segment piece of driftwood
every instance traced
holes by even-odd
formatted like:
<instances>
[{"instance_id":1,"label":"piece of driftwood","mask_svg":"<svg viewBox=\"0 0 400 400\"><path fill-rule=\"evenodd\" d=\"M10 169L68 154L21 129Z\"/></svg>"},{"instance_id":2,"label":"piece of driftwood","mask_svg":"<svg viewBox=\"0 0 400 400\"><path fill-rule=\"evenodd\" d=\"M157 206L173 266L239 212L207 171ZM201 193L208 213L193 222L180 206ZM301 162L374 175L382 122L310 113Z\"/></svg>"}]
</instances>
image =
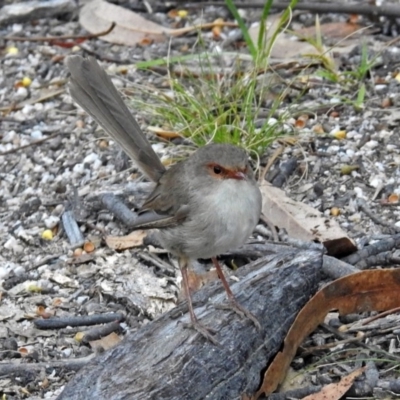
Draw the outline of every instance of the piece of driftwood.
<instances>
[{"instance_id":1,"label":"piece of driftwood","mask_svg":"<svg viewBox=\"0 0 400 400\"><path fill-rule=\"evenodd\" d=\"M217 347L184 325L190 322L186 302L158 318L127 338L114 348L100 355L80 371L67 385L57 400L156 399L160 400L199 399L239 399L243 393L252 394L259 387L263 371L270 360L279 349L286 333L299 311L317 290L322 266L322 253L315 251L297 251L267 256L239 270L237 274L239 281L230 285L240 303L255 315L263 328L259 331L250 320L241 318L231 310L221 309L215 305L226 305L227 301L220 282L214 282L204 287L193 296L195 312L201 322L215 331L215 338L221 344Z\"/></svg>"}]
</instances>

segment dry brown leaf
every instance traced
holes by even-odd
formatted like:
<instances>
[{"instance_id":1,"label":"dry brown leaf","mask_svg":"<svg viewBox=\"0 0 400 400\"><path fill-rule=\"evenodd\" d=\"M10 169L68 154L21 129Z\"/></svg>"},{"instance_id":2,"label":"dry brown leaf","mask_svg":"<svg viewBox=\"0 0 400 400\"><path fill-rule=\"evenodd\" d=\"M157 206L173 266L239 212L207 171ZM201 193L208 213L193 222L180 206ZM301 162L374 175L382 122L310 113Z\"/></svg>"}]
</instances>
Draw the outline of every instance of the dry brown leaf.
<instances>
[{"instance_id":1,"label":"dry brown leaf","mask_svg":"<svg viewBox=\"0 0 400 400\"><path fill-rule=\"evenodd\" d=\"M282 61L297 60L302 56L321 55L321 51L311 44L283 31L281 31L277 36L273 44L270 56L271 60L278 60ZM348 39L342 40L334 46L334 53L327 49L324 53L324 56L334 58L336 55L347 54L357 45L357 41L352 36ZM268 46L272 36L276 31L279 25L279 20L282 14L273 14L267 18L267 27L265 44ZM254 25L249 29L249 33L254 43L257 43L260 28L259 25ZM360 28L357 24L347 23L343 23L350 26L346 28L346 33L340 32L340 35L346 36ZM297 34L304 36L309 35L315 37L315 28L314 26L308 31L296 31ZM329 28L329 26L321 25L329 33L334 34L334 27ZM365 30L361 32L365 33Z\"/></svg>"},{"instance_id":2,"label":"dry brown leaf","mask_svg":"<svg viewBox=\"0 0 400 400\"><path fill-rule=\"evenodd\" d=\"M340 381L336 383L329 384L323 388L322 388L320 392L304 397L303 400L339 400L351 387L355 379L361 375L365 371L365 366L354 371L346 376L342 377Z\"/></svg>"},{"instance_id":3,"label":"dry brown leaf","mask_svg":"<svg viewBox=\"0 0 400 400\"><path fill-rule=\"evenodd\" d=\"M360 30L360 34L365 32L365 30L361 30L362 27L359 24L347 22L333 22L331 23L321 24L318 29L322 36L328 37L334 39L342 39ZM317 31L316 26L309 26L311 27L302 28L294 31L305 38L315 38Z\"/></svg>"},{"instance_id":4,"label":"dry brown leaf","mask_svg":"<svg viewBox=\"0 0 400 400\"><path fill-rule=\"evenodd\" d=\"M110 27L112 22L116 23L115 28L108 34L100 38L109 42L131 46L135 45L148 39L152 42L157 42L164 41L171 30L146 19L139 15L127 9L107 2L102 0L93 0L82 7L79 17L79 22L85 29L91 33L95 33L103 31Z\"/></svg>"},{"instance_id":5,"label":"dry brown leaf","mask_svg":"<svg viewBox=\"0 0 400 400\"><path fill-rule=\"evenodd\" d=\"M216 26L227 26L236 27L237 24L229 22L220 23L216 22L195 26L191 26L178 29L174 29L168 28L146 19L130 10L107 2L103 0L93 0L82 7L79 17L79 22L85 29L94 34L105 31L110 28L111 24L115 23L114 29L109 33L99 38L112 43L133 46L139 44L144 45L168 40L172 36L179 36L200 29L210 29Z\"/></svg>"},{"instance_id":6,"label":"dry brown leaf","mask_svg":"<svg viewBox=\"0 0 400 400\"><path fill-rule=\"evenodd\" d=\"M123 250L128 249L134 247L138 247L143 245L143 239L147 236L147 231L143 230L136 230L126 236L106 236L105 239L107 246L115 250Z\"/></svg>"},{"instance_id":7,"label":"dry brown leaf","mask_svg":"<svg viewBox=\"0 0 400 400\"><path fill-rule=\"evenodd\" d=\"M356 247L354 243L340 227L338 223L333 219L327 217L313 208L303 203L297 202L287 197L282 190L267 183L260 186L263 197L263 202L262 211L265 216L271 223L279 228L284 228L290 237L306 241L316 241L322 243L326 248L329 255L338 256L344 256L356 251Z\"/></svg>"},{"instance_id":8,"label":"dry brown leaf","mask_svg":"<svg viewBox=\"0 0 400 400\"><path fill-rule=\"evenodd\" d=\"M91 341L89 343L92 349L96 350L97 349L107 350L113 347L118 344L121 340L121 338L114 332L113 332L108 335L97 340Z\"/></svg>"},{"instance_id":9,"label":"dry brown leaf","mask_svg":"<svg viewBox=\"0 0 400 400\"><path fill-rule=\"evenodd\" d=\"M266 371L262 386L252 399L258 399L260 395L273 393L284 378L287 370L299 346L303 341L319 324L323 322L327 313L336 310L342 315L373 311L385 311L400 306L400 269L384 269L382 270L365 271L341 278L327 285L321 290L303 307L291 327L284 341L283 349L276 356Z\"/></svg>"},{"instance_id":10,"label":"dry brown leaf","mask_svg":"<svg viewBox=\"0 0 400 400\"><path fill-rule=\"evenodd\" d=\"M164 139L169 140L177 138L182 138L182 136L178 133L175 131L169 131L159 127L148 126L147 129L148 130L154 133L158 136Z\"/></svg>"},{"instance_id":11,"label":"dry brown leaf","mask_svg":"<svg viewBox=\"0 0 400 400\"><path fill-rule=\"evenodd\" d=\"M188 269L188 273L189 289L191 293L193 293L197 291L202 287L210 282L214 281L218 279L218 274L216 270L212 270L202 273L201 274L191 269ZM182 299L184 295L185 294L183 294Z\"/></svg>"},{"instance_id":12,"label":"dry brown leaf","mask_svg":"<svg viewBox=\"0 0 400 400\"><path fill-rule=\"evenodd\" d=\"M284 31L281 31L274 40L274 42L271 51L270 58L274 60L286 61L291 60L295 60L304 55L317 55L321 53L311 44L304 41L301 41ZM266 25L266 33L265 46L268 47L273 37L273 35L279 27L280 23L281 14L272 14L267 18ZM257 43L260 27L260 25L254 25L249 28L249 33L254 43Z\"/></svg>"}]
</instances>

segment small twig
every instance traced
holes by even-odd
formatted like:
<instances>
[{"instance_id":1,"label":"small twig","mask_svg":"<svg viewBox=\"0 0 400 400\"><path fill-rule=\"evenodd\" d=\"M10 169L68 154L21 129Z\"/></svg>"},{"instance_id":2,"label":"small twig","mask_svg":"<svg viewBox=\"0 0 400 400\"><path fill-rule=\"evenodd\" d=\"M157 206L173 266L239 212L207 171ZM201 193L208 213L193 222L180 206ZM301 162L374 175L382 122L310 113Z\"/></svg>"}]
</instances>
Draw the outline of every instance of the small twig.
<instances>
[{"instance_id":1,"label":"small twig","mask_svg":"<svg viewBox=\"0 0 400 400\"><path fill-rule=\"evenodd\" d=\"M49 136L38 140L28 144L9 150L8 151L0 152L0 156L2 156L15 153L19 151L33 146L38 145L49 140L54 138L58 136L61 133L57 132L59 133L55 133Z\"/></svg>"},{"instance_id":2,"label":"small twig","mask_svg":"<svg viewBox=\"0 0 400 400\"><path fill-rule=\"evenodd\" d=\"M262 213L260 216L260 220L267 225L270 230L272 234L273 241L276 242L280 242L279 237L275 226L268 220L266 216Z\"/></svg>"},{"instance_id":3,"label":"small twig","mask_svg":"<svg viewBox=\"0 0 400 400\"><path fill-rule=\"evenodd\" d=\"M366 325L374 321L383 317L394 313L400 311L400 307L397 307L380 313L363 321L362 325Z\"/></svg>"},{"instance_id":4,"label":"small twig","mask_svg":"<svg viewBox=\"0 0 400 400\"><path fill-rule=\"evenodd\" d=\"M162 260L158 257L150 253L144 252L140 252L136 255L141 259L151 263L162 270L165 270L169 272L174 274L176 272L174 268L167 263Z\"/></svg>"},{"instance_id":5,"label":"small twig","mask_svg":"<svg viewBox=\"0 0 400 400\"><path fill-rule=\"evenodd\" d=\"M62 218L63 227L71 245L74 248L82 246L84 242L84 238L82 232L81 232L74 216L73 211L68 210L63 213Z\"/></svg>"},{"instance_id":6,"label":"small twig","mask_svg":"<svg viewBox=\"0 0 400 400\"><path fill-rule=\"evenodd\" d=\"M77 316L72 316L43 319L38 319L34 321L35 326L40 329L56 329L65 328L69 326L75 327L78 326L84 326L101 324L118 321L123 321L125 317L120 313L108 313L104 314L100 314Z\"/></svg>"},{"instance_id":7,"label":"small twig","mask_svg":"<svg viewBox=\"0 0 400 400\"><path fill-rule=\"evenodd\" d=\"M385 256L391 253L395 249L400 247L400 234L396 234L389 237L385 239L380 240L375 243L369 245L346 257L341 260L358 268L365 269L372 263L367 260L373 256L377 257L379 255L384 254Z\"/></svg>"},{"instance_id":8,"label":"small twig","mask_svg":"<svg viewBox=\"0 0 400 400\"><path fill-rule=\"evenodd\" d=\"M34 104L42 102L54 97L55 97L65 92L65 91L64 87L63 89L58 89L52 92L47 93L42 96L38 98L32 99L27 100L17 104L12 104L2 107L0 107L0 111L13 111L21 109L25 106Z\"/></svg>"},{"instance_id":9,"label":"small twig","mask_svg":"<svg viewBox=\"0 0 400 400\"><path fill-rule=\"evenodd\" d=\"M25 376L27 372L39 372L42 370L50 368L60 368L73 371L77 371L85 365L94 358L94 354L87 357L69 360L65 360L49 361L37 363L26 363L22 364L12 363L0 363L0 376L8 376L12 374L18 374L22 373Z\"/></svg>"},{"instance_id":10,"label":"small twig","mask_svg":"<svg viewBox=\"0 0 400 400\"><path fill-rule=\"evenodd\" d=\"M114 57L110 57L109 55L105 54L101 54L98 52L85 46L81 45L80 47L82 51L86 52L88 54L93 56L102 61L104 61L119 64L131 64L132 60L116 58Z\"/></svg>"},{"instance_id":11,"label":"small twig","mask_svg":"<svg viewBox=\"0 0 400 400\"><path fill-rule=\"evenodd\" d=\"M43 265L47 264L48 262L58 258L62 256L64 254L54 254L47 256L35 263L30 266L27 267L27 272L34 270L38 268Z\"/></svg>"},{"instance_id":12,"label":"small twig","mask_svg":"<svg viewBox=\"0 0 400 400\"><path fill-rule=\"evenodd\" d=\"M96 327L86 332L82 338L82 343L86 344L90 342L91 341L97 340L108 335L113 332L118 331L119 331L121 327L119 322L115 321L112 322L99 327Z\"/></svg>"},{"instance_id":13,"label":"small twig","mask_svg":"<svg viewBox=\"0 0 400 400\"><path fill-rule=\"evenodd\" d=\"M400 361L400 357L389 353L387 351L383 350L371 345L367 345L367 344L361 341L357 343L362 347L367 349L375 353L384 355L386 358L394 360ZM349 339L349 335L342 333L328 325L324 323L322 323L321 325L320 323L321 328L333 334L343 340Z\"/></svg>"},{"instance_id":14,"label":"small twig","mask_svg":"<svg viewBox=\"0 0 400 400\"><path fill-rule=\"evenodd\" d=\"M267 164L263 170L259 177L259 184L262 184L264 181L267 173L275 161L282 153L285 147L283 146L281 146L275 150L273 154L269 159Z\"/></svg>"},{"instance_id":15,"label":"small twig","mask_svg":"<svg viewBox=\"0 0 400 400\"><path fill-rule=\"evenodd\" d=\"M112 22L110 27L106 30L99 33L83 35L72 35L50 36L27 37L9 36L1 37L1 39L6 40L18 41L39 42L48 41L46 42L51 42L63 40L70 40L83 41L107 35L115 28L116 24L115 22Z\"/></svg>"},{"instance_id":16,"label":"small twig","mask_svg":"<svg viewBox=\"0 0 400 400\"><path fill-rule=\"evenodd\" d=\"M322 387L323 386L317 385L319 386L308 386L300 388L289 390L285 392L279 393L275 393L271 394L268 396L268 400L280 400L297 399L304 398L307 396L311 395L320 391Z\"/></svg>"},{"instance_id":17,"label":"small twig","mask_svg":"<svg viewBox=\"0 0 400 400\"><path fill-rule=\"evenodd\" d=\"M131 211L118 197L111 193L107 193L102 196L101 200L104 207L108 210L125 225L129 227L134 225L134 224L137 219L137 214Z\"/></svg>"},{"instance_id":18,"label":"small twig","mask_svg":"<svg viewBox=\"0 0 400 400\"><path fill-rule=\"evenodd\" d=\"M397 232L399 232L400 228L390 223L383 220L374 214L374 213L368 206L365 200L360 198L356 200L359 207L371 220L377 224L393 229Z\"/></svg>"}]
</instances>

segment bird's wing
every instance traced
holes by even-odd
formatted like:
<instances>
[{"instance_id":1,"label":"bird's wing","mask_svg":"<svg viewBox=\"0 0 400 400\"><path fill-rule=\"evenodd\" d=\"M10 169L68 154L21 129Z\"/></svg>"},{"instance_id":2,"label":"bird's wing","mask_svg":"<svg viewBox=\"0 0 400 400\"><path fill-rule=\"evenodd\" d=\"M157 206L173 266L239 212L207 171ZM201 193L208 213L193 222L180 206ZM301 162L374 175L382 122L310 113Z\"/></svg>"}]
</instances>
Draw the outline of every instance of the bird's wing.
<instances>
[{"instance_id":1,"label":"bird's wing","mask_svg":"<svg viewBox=\"0 0 400 400\"><path fill-rule=\"evenodd\" d=\"M175 165L168 170L164 174L153 191L148 197L139 211L139 215L134 225L135 228L147 229L156 228L162 229L170 227L183 222L188 217L190 209L189 204L189 184L186 180L185 169L185 161Z\"/></svg>"}]
</instances>

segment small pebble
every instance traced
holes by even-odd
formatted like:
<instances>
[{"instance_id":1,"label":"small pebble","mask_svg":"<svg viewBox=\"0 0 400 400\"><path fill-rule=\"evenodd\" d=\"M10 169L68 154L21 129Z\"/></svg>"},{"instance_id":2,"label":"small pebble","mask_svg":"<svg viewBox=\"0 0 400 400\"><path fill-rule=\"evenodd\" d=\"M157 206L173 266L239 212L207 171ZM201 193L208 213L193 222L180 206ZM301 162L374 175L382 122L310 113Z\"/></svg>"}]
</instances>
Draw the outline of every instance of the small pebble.
<instances>
[{"instance_id":1,"label":"small pebble","mask_svg":"<svg viewBox=\"0 0 400 400\"><path fill-rule=\"evenodd\" d=\"M23 246L20 244L19 243L15 237L12 236L5 242L4 247L7 249L11 251L15 254L19 254L23 252Z\"/></svg>"},{"instance_id":2,"label":"small pebble","mask_svg":"<svg viewBox=\"0 0 400 400\"><path fill-rule=\"evenodd\" d=\"M58 225L60 221L60 218L56 216L52 215L53 216L50 216L44 220L45 226L49 229L51 229Z\"/></svg>"},{"instance_id":3,"label":"small pebble","mask_svg":"<svg viewBox=\"0 0 400 400\"><path fill-rule=\"evenodd\" d=\"M32 139L39 140L37 139L42 139L43 135L41 131L39 130L33 130L30 135Z\"/></svg>"},{"instance_id":4,"label":"small pebble","mask_svg":"<svg viewBox=\"0 0 400 400\"><path fill-rule=\"evenodd\" d=\"M83 161L85 163L89 163L89 164L94 162L98 160L99 160L99 156L95 153L91 153L85 157Z\"/></svg>"},{"instance_id":5,"label":"small pebble","mask_svg":"<svg viewBox=\"0 0 400 400\"><path fill-rule=\"evenodd\" d=\"M375 140L371 140L367 142L364 146L370 149L374 149L379 146L379 143Z\"/></svg>"}]
</instances>

